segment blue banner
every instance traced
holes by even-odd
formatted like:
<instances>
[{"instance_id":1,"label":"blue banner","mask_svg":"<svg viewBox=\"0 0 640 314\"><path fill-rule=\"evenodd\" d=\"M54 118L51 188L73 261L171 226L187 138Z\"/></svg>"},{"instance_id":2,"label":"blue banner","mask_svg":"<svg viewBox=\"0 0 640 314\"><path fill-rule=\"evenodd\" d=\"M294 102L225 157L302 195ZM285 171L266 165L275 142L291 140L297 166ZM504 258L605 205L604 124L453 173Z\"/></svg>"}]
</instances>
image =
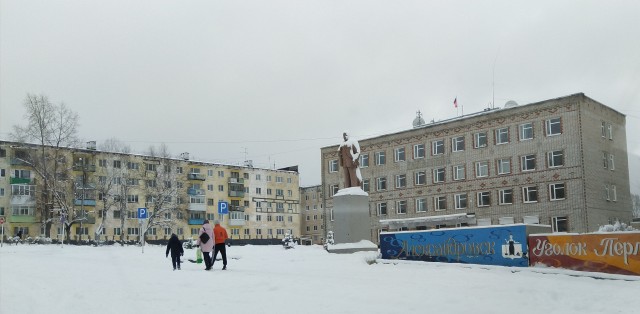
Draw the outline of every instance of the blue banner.
<instances>
[{"instance_id":1,"label":"blue banner","mask_svg":"<svg viewBox=\"0 0 640 314\"><path fill-rule=\"evenodd\" d=\"M386 232L380 233L380 247L383 259L395 259L429 261L436 262L460 263L528 267L526 225L509 225L507 226L473 227L450 229L441 229L422 231Z\"/></svg>"}]
</instances>

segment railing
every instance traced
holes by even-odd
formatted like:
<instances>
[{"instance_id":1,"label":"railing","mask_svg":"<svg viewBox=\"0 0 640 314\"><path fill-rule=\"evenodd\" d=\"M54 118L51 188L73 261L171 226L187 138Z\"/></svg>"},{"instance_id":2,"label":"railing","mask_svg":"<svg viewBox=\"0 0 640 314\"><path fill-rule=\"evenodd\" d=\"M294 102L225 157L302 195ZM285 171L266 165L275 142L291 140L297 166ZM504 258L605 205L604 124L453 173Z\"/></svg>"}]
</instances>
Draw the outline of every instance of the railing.
<instances>
[{"instance_id":1,"label":"railing","mask_svg":"<svg viewBox=\"0 0 640 314\"><path fill-rule=\"evenodd\" d=\"M244 197L244 191L237 191L229 190L229 194L228 192L229 197Z\"/></svg>"},{"instance_id":2,"label":"railing","mask_svg":"<svg viewBox=\"0 0 640 314\"><path fill-rule=\"evenodd\" d=\"M245 211L245 207L244 206L234 205L230 205L229 208L230 211L236 211L243 212Z\"/></svg>"},{"instance_id":3,"label":"railing","mask_svg":"<svg viewBox=\"0 0 640 314\"><path fill-rule=\"evenodd\" d=\"M202 225L204 223L204 219L189 219L188 222L189 225Z\"/></svg>"},{"instance_id":4,"label":"railing","mask_svg":"<svg viewBox=\"0 0 640 314\"><path fill-rule=\"evenodd\" d=\"M243 219L229 219L228 224L230 226L244 226L245 224L245 220Z\"/></svg>"},{"instance_id":5,"label":"railing","mask_svg":"<svg viewBox=\"0 0 640 314\"><path fill-rule=\"evenodd\" d=\"M203 189L201 189L189 188L187 192L189 196L190 195L203 195L205 194L205 190Z\"/></svg>"},{"instance_id":6,"label":"railing","mask_svg":"<svg viewBox=\"0 0 640 314\"><path fill-rule=\"evenodd\" d=\"M18 158L11 158L10 163L12 165L17 165L30 166L32 165L28 162L22 159Z\"/></svg>"},{"instance_id":7,"label":"railing","mask_svg":"<svg viewBox=\"0 0 640 314\"><path fill-rule=\"evenodd\" d=\"M188 210L193 211L198 211L205 212L206 210L206 204L202 203L189 203L189 205Z\"/></svg>"},{"instance_id":8,"label":"railing","mask_svg":"<svg viewBox=\"0 0 640 314\"><path fill-rule=\"evenodd\" d=\"M37 221L35 216L25 215L11 215L13 216L9 216L8 220L12 223L34 223Z\"/></svg>"},{"instance_id":9,"label":"railing","mask_svg":"<svg viewBox=\"0 0 640 314\"><path fill-rule=\"evenodd\" d=\"M96 166L94 165L78 164L74 164L71 168L75 171L82 171L95 172L96 170Z\"/></svg>"},{"instance_id":10,"label":"railing","mask_svg":"<svg viewBox=\"0 0 640 314\"><path fill-rule=\"evenodd\" d=\"M73 203L77 206L96 206L96 200L92 199L83 199L85 200L79 199L75 199Z\"/></svg>"},{"instance_id":11,"label":"railing","mask_svg":"<svg viewBox=\"0 0 640 314\"><path fill-rule=\"evenodd\" d=\"M197 173L189 173L188 176L188 180L200 180L204 181L205 180L205 176L203 174Z\"/></svg>"},{"instance_id":12,"label":"railing","mask_svg":"<svg viewBox=\"0 0 640 314\"><path fill-rule=\"evenodd\" d=\"M10 184L33 184L33 180L30 178L25 178L11 177L10 180Z\"/></svg>"},{"instance_id":13,"label":"railing","mask_svg":"<svg viewBox=\"0 0 640 314\"><path fill-rule=\"evenodd\" d=\"M232 184L244 184L244 179L242 178L235 178L231 177L230 179L229 177L229 183Z\"/></svg>"},{"instance_id":14,"label":"railing","mask_svg":"<svg viewBox=\"0 0 640 314\"><path fill-rule=\"evenodd\" d=\"M11 205L31 205L35 204L36 200L35 196L33 195L12 195L11 200Z\"/></svg>"}]
</instances>

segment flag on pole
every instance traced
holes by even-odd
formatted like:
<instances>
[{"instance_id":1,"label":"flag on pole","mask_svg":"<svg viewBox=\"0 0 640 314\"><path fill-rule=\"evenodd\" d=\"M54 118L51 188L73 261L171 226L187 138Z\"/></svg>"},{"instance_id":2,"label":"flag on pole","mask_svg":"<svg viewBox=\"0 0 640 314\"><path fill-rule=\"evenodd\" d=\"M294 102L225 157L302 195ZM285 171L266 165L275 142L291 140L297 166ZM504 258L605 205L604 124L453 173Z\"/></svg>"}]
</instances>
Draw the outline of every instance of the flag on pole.
<instances>
[{"instance_id":1,"label":"flag on pole","mask_svg":"<svg viewBox=\"0 0 640 314\"><path fill-rule=\"evenodd\" d=\"M459 107L458 106L457 101L457 97L455 98L453 103L455 108Z\"/></svg>"}]
</instances>

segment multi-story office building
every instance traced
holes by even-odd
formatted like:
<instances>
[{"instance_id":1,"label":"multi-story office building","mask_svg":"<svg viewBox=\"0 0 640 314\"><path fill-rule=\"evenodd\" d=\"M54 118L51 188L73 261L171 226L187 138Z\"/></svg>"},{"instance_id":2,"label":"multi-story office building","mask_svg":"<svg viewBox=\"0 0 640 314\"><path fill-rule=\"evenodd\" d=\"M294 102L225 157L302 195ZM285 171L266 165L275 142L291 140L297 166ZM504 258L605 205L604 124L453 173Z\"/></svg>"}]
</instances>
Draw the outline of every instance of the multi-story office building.
<instances>
[{"instance_id":1,"label":"multi-story office building","mask_svg":"<svg viewBox=\"0 0 640 314\"><path fill-rule=\"evenodd\" d=\"M324 236L324 210L323 206L321 185L314 185L316 186L302 187L300 189L301 234L301 240L303 243L318 244L323 244Z\"/></svg>"},{"instance_id":2,"label":"multi-story office building","mask_svg":"<svg viewBox=\"0 0 640 314\"><path fill-rule=\"evenodd\" d=\"M360 164L363 177L363 189L369 193L370 221L362 222L371 225L371 240L377 242L377 235L382 230L410 230L446 227L518 223L533 223L550 224L555 232L596 232L599 226L617 219L628 223L632 218L624 115L580 93L555 99L520 106L510 101L504 108L488 109L482 112L426 124L417 122L412 129L359 141L361 149ZM332 206L332 195L342 187L342 170L337 166L338 146L322 147L322 181L324 188L323 200L329 217Z\"/></svg>"},{"instance_id":3,"label":"multi-story office building","mask_svg":"<svg viewBox=\"0 0 640 314\"><path fill-rule=\"evenodd\" d=\"M0 141L0 216L5 217L5 229L10 237L21 230L24 236L49 236L53 239L61 239L63 234L69 232L72 240L85 240L97 237L110 240L136 240L145 228L147 239L163 239L175 233L181 238L195 238L204 220L220 220L232 239L260 239L283 238L285 233L299 234L300 227L299 188L299 176L296 169L276 170L193 161L183 158L171 158L97 151L95 145L86 149L45 147L47 167L42 164L40 146L14 142ZM140 227L137 208L147 208L149 218ZM218 211L218 202L229 203L228 214L220 215Z\"/></svg>"}]
</instances>

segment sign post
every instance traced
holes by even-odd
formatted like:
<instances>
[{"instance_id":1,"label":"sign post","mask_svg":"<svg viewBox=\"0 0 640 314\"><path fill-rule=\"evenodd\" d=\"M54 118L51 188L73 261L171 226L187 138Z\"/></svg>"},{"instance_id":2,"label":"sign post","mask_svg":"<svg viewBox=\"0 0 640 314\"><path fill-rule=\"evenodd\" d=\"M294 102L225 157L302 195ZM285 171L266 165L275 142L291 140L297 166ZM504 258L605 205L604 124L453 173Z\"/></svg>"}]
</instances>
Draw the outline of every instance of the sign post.
<instances>
[{"instance_id":1,"label":"sign post","mask_svg":"<svg viewBox=\"0 0 640 314\"><path fill-rule=\"evenodd\" d=\"M229 204L228 202L219 201L218 204L218 213L221 214L228 214Z\"/></svg>"},{"instance_id":2,"label":"sign post","mask_svg":"<svg viewBox=\"0 0 640 314\"><path fill-rule=\"evenodd\" d=\"M65 220L66 215L63 213L62 213L60 218L61 226L63 232L62 236L61 247L62 249L64 246L64 241L66 229L65 226Z\"/></svg>"},{"instance_id":3,"label":"sign post","mask_svg":"<svg viewBox=\"0 0 640 314\"><path fill-rule=\"evenodd\" d=\"M4 224L5 220L4 217L0 217L0 224L2 231L1 230L0 247L4 246L3 245L4 239Z\"/></svg>"},{"instance_id":4,"label":"sign post","mask_svg":"<svg viewBox=\"0 0 640 314\"><path fill-rule=\"evenodd\" d=\"M143 207L142 208L138 208L138 216L140 228L139 232L140 234L140 238L142 250L142 253L144 253L144 236L143 227L144 220L148 218L147 212L147 208Z\"/></svg>"}]
</instances>

